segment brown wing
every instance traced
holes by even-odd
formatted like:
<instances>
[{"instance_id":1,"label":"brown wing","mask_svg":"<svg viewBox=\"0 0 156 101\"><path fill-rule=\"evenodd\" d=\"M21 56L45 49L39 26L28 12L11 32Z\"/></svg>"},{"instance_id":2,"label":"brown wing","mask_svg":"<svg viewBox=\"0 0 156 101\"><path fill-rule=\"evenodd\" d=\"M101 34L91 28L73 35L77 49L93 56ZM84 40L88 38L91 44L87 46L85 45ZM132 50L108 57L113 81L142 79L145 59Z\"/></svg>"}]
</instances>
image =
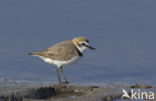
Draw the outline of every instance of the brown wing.
<instances>
[{"instance_id":1,"label":"brown wing","mask_svg":"<svg viewBox=\"0 0 156 101\"><path fill-rule=\"evenodd\" d=\"M54 60L63 60L61 61L66 60L72 59L71 58L75 55L77 55L77 52L75 46L72 42L73 41L66 41L59 43L53 46L42 52L41 51L42 55L42 56L50 58Z\"/></svg>"}]
</instances>

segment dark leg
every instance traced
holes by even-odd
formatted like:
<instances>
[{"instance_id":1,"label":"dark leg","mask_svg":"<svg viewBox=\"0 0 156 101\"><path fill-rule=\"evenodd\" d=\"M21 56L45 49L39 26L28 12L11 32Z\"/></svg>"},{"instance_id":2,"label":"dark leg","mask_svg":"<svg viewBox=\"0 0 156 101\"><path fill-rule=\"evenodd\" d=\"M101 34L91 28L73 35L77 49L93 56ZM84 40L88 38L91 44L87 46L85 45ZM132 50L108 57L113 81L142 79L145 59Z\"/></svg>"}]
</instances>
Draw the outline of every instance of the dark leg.
<instances>
[{"instance_id":1,"label":"dark leg","mask_svg":"<svg viewBox=\"0 0 156 101\"><path fill-rule=\"evenodd\" d=\"M58 68L56 68L56 71L59 83L61 84L62 83L61 80Z\"/></svg>"},{"instance_id":2,"label":"dark leg","mask_svg":"<svg viewBox=\"0 0 156 101\"><path fill-rule=\"evenodd\" d=\"M60 67L62 75L66 84L68 84L69 83L66 78L64 74L63 67Z\"/></svg>"}]
</instances>

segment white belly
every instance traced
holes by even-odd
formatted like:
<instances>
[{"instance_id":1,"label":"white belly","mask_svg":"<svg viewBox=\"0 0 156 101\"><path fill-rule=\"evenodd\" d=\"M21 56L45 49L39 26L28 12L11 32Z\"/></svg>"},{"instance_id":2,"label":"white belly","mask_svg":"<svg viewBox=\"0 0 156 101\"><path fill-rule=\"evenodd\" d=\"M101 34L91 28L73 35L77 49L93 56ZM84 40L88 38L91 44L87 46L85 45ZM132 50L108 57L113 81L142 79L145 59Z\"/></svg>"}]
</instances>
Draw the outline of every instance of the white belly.
<instances>
[{"instance_id":1,"label":"white belly","mask_svg":"<svg viewBox=\"0 0 156 101\"><path fill-rule=\"evenodd\" d=\"M53 64L59 67L64 66L68 66L73 64L77 62L80 58L79 56L76 56L69 60L65 61L52 60L52 59L39 56L39 57L47 63L52 64Z\"/></svg>"}]
</instances>

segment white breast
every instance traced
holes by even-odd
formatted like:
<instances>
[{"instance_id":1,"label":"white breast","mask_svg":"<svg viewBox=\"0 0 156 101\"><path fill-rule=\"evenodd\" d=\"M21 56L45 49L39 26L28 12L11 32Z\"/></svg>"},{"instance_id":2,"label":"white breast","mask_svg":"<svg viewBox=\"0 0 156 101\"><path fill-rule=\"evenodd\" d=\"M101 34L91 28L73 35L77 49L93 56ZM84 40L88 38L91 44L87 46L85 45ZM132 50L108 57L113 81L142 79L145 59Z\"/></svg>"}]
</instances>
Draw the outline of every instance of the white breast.
<instances>
[{"instance_id":1,"label":"white breast","mask_svg":"<svg viewBox=\"0 0 156 101\"><path fill-rule=\"evenodd\" d=\"M52 64L53 64L59 67L64 66L68 66L73 64L77 62L80 58L80 56L76 56L70 59L71 60L61 61L57 60L53 60L49 58L41 57L43 56L37 56L39 57L47 63Z\"/></svg>"}]
</instances>

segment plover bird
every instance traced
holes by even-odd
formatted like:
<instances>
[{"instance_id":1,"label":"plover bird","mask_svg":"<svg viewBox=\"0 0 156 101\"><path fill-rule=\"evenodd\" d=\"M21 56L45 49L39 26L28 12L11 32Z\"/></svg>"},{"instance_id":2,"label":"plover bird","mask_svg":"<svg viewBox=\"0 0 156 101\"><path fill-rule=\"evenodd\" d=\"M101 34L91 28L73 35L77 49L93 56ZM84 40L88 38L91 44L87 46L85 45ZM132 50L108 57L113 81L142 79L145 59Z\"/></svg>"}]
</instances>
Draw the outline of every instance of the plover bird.
<instances>
[{"instance_id":1,"label":"plover bird","mask_svg":"<svg viewBox=\"0 0 156 101\"><path fill-rule=\"evenodd\" d=\"M39 52L33 52L29 53L29 55L34 56L36 56L40 58L47 63L56 65L57 66L56 70L59 83L65 83L65 84L69 83L66 78L64 74L63 67L64 66L66 66L71 65L75 63L82 57L85 50L90 49L95 50L95 48L94 48L89 45L89 41L84 37L77 37L72 40L66 41L65 41L58 43L43 51ZM61 72L64 79L64 82L62 82L60 77L59 68Z\"/></svg>"}]
</instances>

